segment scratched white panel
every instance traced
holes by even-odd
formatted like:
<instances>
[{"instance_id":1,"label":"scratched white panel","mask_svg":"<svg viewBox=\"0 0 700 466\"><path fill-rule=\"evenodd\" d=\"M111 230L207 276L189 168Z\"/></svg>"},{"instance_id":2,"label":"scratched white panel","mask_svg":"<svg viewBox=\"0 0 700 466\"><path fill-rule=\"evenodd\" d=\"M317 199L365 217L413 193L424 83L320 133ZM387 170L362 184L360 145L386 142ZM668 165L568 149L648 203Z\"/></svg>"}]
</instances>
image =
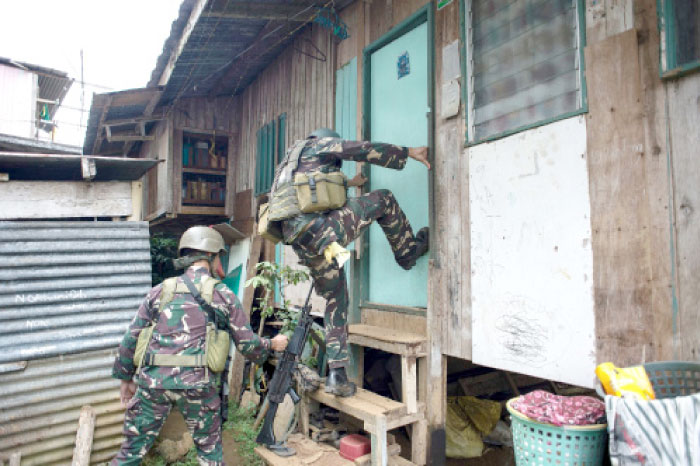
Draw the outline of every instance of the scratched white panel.
<instances>
[{"instance_id":1,"label":"scratched white panel","mask_svg":"<svg viewBox=\"0 0 700 466\"><path fill-rule=\"evenodd\" d=\"M480 364L583 386L591 386L594 380L595 354L594 312L589 190L586 160L586 130L584 117L574 117L493 142L469 148L471 237L473 362Z\"/></svg>"}]
</instances>

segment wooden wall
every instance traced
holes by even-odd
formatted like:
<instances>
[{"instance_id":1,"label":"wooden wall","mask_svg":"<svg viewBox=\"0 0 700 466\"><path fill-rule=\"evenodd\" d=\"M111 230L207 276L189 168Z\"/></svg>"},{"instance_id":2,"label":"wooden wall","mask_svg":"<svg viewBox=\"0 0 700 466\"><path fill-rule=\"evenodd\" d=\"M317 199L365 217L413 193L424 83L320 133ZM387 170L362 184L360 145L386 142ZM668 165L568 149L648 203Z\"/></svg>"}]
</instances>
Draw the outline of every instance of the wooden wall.
<instances>
[{"instance_id":1,"label":"wooden wall","mask_svg":"<svg viewBox=\"0 0 700 466\"><path fill-rule=\"evenodd\" d=\"M257 131L264 125L286 112L286 141L287 147L296 140L304 137L318 127L333 127L334 81L336 49L334 40L327 30L314 24L307 27L274 62L265 69L251 85L247 87L237 102L235 116L240 127L240 137L235 148L238 154L235 179L237 192L254 188Z\"/></svg>"},{"instance_id":2,"label":"wooden wall","mask_svg":"<svg viewBox=\"0 0 700 466\"><path fill-rule=\"evenodd\" d=\"M697 75L666 81L659 79L659 32L657 26L657 4L652 0L607 2L587 2L587 39L586 62L590 110L588 116L589 163L591 190L596 306L597 359L623 365L656 360L681 359L698 360L699 324L697 305L700 274L696 251L700 245L697 225L692 207L698 201L695 188L700 168L697 158L698 99L700 79Z\"/></svg>"}]
</instances>

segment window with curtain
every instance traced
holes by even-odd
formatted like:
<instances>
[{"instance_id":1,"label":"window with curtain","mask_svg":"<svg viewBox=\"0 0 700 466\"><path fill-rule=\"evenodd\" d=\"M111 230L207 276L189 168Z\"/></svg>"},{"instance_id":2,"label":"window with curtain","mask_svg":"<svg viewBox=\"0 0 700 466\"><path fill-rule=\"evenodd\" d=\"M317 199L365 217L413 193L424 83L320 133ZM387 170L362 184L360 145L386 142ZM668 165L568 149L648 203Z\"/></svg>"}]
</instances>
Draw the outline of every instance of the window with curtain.
<instances>
[{"instance_id":1,"label":"window with curtain","mask_svg":"<svg viewBox=\"0 0 700 466\"><path fill-rule=\"evenodd\" d=\"M468 136L471 141L482 140L571 114L583 108L580 31L579 16L580 0L466 0L467 73L469 116L467 121L469 129Z\"/></svg>"},{"instance_id":2,"label":"window with curtain","mask_svg":"<svg viewBox=\"0 0 700 466\"><path fill-rule=\"evenodd\" d=\"M700 5L697 0L663 0L657 4L662 8L659 12L662 36L662 54L661 58L662 74L666 77L673 77L691 70L700 68Z\"/></svg>"}]
</instances>

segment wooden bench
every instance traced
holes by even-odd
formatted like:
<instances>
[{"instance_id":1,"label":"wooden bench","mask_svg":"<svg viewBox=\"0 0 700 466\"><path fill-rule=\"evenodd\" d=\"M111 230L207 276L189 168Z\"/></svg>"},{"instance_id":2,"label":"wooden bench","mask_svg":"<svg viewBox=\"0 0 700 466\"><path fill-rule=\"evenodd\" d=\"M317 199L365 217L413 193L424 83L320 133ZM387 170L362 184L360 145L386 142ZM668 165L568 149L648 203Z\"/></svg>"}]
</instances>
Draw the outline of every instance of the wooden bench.
<instances>
[{"instance_id":1,"label":"wooden bench","mask_svg":"<svg viewBox=\"0 0 700 466\"><path fill-rule=\"evenodd\" d=\"M425 419L425 407L423 403L419 404L415 413L408 413L406 405L363 389L359 388L354 396L345 398L326 393L323 384L317 391L306 393L301 412L301 424L302 432L306 435L309 430L309 416L307 407L310 400L326 405L362 421L365 431L371 434L372 454L372 466L383 466L388 464L389 458L387 451L387 432L395 428L415 423Z\"/></svg>"}]
</instances>

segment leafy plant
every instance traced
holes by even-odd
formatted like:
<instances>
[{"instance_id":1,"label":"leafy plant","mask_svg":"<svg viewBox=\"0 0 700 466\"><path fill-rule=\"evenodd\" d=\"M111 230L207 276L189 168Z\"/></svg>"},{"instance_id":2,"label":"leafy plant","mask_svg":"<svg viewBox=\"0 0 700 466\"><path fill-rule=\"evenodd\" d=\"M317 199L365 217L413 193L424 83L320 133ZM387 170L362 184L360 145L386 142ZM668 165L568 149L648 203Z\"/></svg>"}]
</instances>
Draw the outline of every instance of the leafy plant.
<instances>
[{"instance_id":1,"label":"leafy plant","mask_svg":"<svg viewBox=\"0 0 700 466\"><path fill-rule=\"evenodd\" d=\"M295 269L286 265L281 265L265 261L257 264L256 268L258 272L256 276L246 281L245 286L261 287L264 289L262 298L258 298L258 308L263 318L268 318L274 315L278 319L284 324L279 332L289 335L292 333L296 325L296 320L292 314L297 314L290 309L290 301L285 297L284 290L284 285L296 285L309 280L309 274L304 270ZM280 289L281 301L276 308L274 298L276 289Z\"/></svg>"},{"instance_id":2,"label":"leafy plant","mask_svg":"<svg viewBox=\"0 0 700 466\"><path fill-rule=\"evenodd\" d=\"M175 276L178 274L173 265L172 260L178 257L178 242L177 238L160 233L150 236L150 250L152 270L152 286L157 285L167 278Z\"/></svg>"}]
</instances>

